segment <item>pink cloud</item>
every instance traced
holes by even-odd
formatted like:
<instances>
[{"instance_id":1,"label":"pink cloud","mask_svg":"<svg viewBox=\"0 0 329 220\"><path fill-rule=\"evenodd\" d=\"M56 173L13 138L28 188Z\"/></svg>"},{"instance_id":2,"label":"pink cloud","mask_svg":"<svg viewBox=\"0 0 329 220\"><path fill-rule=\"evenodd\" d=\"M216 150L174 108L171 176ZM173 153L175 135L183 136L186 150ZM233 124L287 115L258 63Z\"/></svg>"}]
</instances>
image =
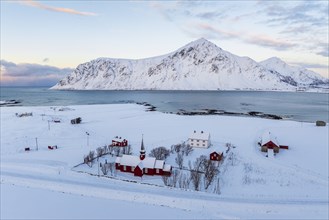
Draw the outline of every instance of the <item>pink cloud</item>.
<instances>
[{"instance_id":1,"label":"pink cloud","mask_svg":"<svg viewBox=\"0 0 329 220\"><path fill-rule=\"evenodd\" d=\"M34 7L42 9L51 11L60 12L71 14L86 16L96 16L97 14L90 12L83 12L68 8L64 8L48 6L36 1L32 0L27 0L19 2L25 5Z\"/></svg>"}]
</instances>

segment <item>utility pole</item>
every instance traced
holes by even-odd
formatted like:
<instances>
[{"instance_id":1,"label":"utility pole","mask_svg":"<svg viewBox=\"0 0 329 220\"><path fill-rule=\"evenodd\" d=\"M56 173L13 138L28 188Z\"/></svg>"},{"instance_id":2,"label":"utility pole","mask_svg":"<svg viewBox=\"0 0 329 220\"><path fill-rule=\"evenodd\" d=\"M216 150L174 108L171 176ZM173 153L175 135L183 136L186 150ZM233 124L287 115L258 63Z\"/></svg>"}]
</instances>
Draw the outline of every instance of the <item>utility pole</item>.
<instances>
[{"instance_id":1,"label":"utility pole","mask_svg":"<svg viewBox=\"0 0 329 220\"><path fill-rule=\"evenodd\" d=\"M98 161L98 177L100 177L100 173L99 166L100 168L100 163ZM97 158L97 162L98 160L100 158Z\"/></svg>"},{"instance_id":2,"label":"utility pole","mask_svg":"<svg viewBox=\"0 0 329 220\"><path fill-rule=\"evenodd\" d=\"M50 121L48 119L48 130L50 130Z\"/></svg>"},{"instance_id":3,"label":"utility pole","mask_svg":"<svg viewBox=\"0 0 329 220\"><path fill-rule=\"evenodd\" d=\"M35 138L36 142L36 149L38 152L38 141L37 137Z\"/></svg>"},{"instance_id":4,"label":"utility pole","mask_svg":"<svg viewBox=\"0 0 329 220\"><path fill-rule=\"evenodd\" d=\"M86 131L87 139L87 146L89 146L89 135L91 135L87 132Z\"/></svg>"}]
</instances>

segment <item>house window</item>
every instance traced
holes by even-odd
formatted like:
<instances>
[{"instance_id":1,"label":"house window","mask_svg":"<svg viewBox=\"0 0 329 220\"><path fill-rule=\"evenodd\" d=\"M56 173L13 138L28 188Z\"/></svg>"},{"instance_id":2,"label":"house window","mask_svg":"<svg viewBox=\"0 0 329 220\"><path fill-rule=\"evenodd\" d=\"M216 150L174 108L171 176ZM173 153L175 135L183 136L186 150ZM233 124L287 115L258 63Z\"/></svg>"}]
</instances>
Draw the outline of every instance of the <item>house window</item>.
<instances>
[{"instance_id":1,"label":"house window","mask_svg":"<svg viewBox=\"0 0 329 220\"><path fill-rule=\"evenodd\" d=\"M159 169L156 169L156 173L159 174Z\"/></svg>"},{"instance_id":2,"label":"house window","mask_svg":"<svg viewBox=\"0 0 329 220\"><path fill-rule=\"evenodd\" d=\"M205 140L203 140L203 143L205 143Z\"/></svg>"},{"instance_id":3,"label":"house window","mask_svg":"<svg viewBox=\"0 0 329 220\"><path fill-rule=\"evenodd\" d=\"M190 144L193 145L193 143Z\"/></svg>"},{"instance_id":4,"label":"house window","mask_svg":"<svg viewBox=\"0 0 329 220\"><path fill-rule=\"evenodd\" d=\"M199 142L199 140L196 141Z\"/></svg>"},{"instance_id":5,"label":"house window","mask_svg":"<svg viewBox=\"0 0 329 220\"><path fill-rule=\"evenodd\" d=\"M126 166L124 164L123 169L125 172L126 170Z\"/></svg>"},{"instance_id":6,"label":"house window","mask_svg":"<svg viewBox=\"0 0 329 220\"><path fill-rule=\"evenodd\" d=\"M205 146L205 144L202 145Z\"/></svg>"},{"instance_id":7,"label":"house window","mask_svg":"<svg viewBox=\"0 0 329 220\"><path fill-rule=\"evenodd\" d=\"M133 167L132 165L131 170L134 171L135 169L134 165Z\"/></svg>"},{"instance_id":8,"label":"house window","mask_svg":"<svg viewBox=\"0 0 329 220\"><path fill-rule=\"evenodd\" d=\"M145 168L145 173L148 173L148 168Z\"/></svg>"}]
</instances>

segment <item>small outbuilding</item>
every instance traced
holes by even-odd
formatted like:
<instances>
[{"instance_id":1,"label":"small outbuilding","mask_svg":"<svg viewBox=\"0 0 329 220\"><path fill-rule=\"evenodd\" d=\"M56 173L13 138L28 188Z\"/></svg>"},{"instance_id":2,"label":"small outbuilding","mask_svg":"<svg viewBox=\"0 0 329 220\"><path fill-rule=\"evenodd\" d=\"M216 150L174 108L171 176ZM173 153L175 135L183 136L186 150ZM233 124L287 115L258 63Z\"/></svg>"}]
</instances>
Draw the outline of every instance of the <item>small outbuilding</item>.
<instances>
[{"instance_id":1,"label":"small outbuilding","mask_svg":"<svg viewBox=\"0 0 329 220\"><path fill-rule=\"evenodd\" d=\"M194 131L190 136L188 139L188 144L193 147L204 148L208 148L210 146L211 142L210 137L210 133L208 132L203 132L205 131L198 132L194 130Z\"/></svg>"},{"instance_id":2,"label":"small outbuilding","mask_svg":"<svg viewBox=\"0 0 329 220\"><path fill-rule=\"evenodd\" d=\"M215 161L221 161L223 157L223 151L222 153L214 151L215 152L210 153L210 160Z\"/></svg>"},{"instance_id":3,"label":"small outbuilding","mask_svg":"<svg viewBox=\"0 0 329 220\"><path fill-rule=\"evenodd\" d=\"M270 149L273 149L274 153L278 153L280 148L277 139L269 132L265 132L262 137L261 142L261 151L263 152L267 152L269 148Z\"/></svg>"},{"instance_id":4,"label":"small outbuilding","mask_svg":"<svg viewBox=\"0 0 329 220\"><path fill-rule=\"evenodd\" d=\"M122 138L118 136L116 136L116 137L112 139L112 146L116 146L123 147L128 146L128 140Z\"/></svg>"},{"instance_id":5,"label":"small outbuilding","mask_svg":"<svg viewBox=\"0 0 329 220\"><path fill-rule=\"evenodd\" d=\"M278 143L276 136L275 138L270 132L265 132L263 135L260 144L262 153L263 152L268 152L268 149L272 149L274 153L279 153L279 149L288 149L290 148L286 145L279 145L279 141Z\"/></svg>"},{"instance_id":6,"label":"small outbuilding","mask_svg":"<svg viewBox=\"0 0 329 220\"><path fill-rule=\"evenodd\" d=\"M326 122L324 121L318 121L320 120L316 121L316 126L326 126Z\"/></svg>"},{"instance_id":7,"label":"small outbuilding","mask_svg":"<svg viewBox=\"0 0 329 220\"><path fill-rule=\"evenodd\" d=\"M71 124L80 124L82 120L81 117L76 118L71 120Z\"/></svg>"}]
</instances>

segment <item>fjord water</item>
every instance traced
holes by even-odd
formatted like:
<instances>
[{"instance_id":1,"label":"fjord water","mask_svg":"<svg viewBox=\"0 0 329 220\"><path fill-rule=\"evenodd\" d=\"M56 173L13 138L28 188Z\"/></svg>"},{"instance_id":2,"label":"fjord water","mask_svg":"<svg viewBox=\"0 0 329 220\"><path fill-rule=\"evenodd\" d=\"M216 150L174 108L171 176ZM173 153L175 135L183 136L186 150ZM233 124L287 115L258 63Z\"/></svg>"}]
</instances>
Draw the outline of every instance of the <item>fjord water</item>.
<instances>
[{"instance_id":1,"label":"fjord water","mask_svg":"<svg viewBox=\"0 0 329 220\"><path fill-rule=\"evenodd\" d=\"M250 111L256 111L271 114L279 115L292 120L301 121L313 122L317 120L329 121L329 93L284 92L242 91L157 91L153 90L149 91L119 91L97 90L71 90L67 91L59 90L50 90L46 87L1 87L0 100L18 100L22 102L18 105L27 106L55 106L78 105L103 104L124 103L146 102L156 106L158 111L167 112L177 112L181 109L188 111L196 111L204 109L214 109L239 113L246 113Z\"/></svg>"}]
</instances>

